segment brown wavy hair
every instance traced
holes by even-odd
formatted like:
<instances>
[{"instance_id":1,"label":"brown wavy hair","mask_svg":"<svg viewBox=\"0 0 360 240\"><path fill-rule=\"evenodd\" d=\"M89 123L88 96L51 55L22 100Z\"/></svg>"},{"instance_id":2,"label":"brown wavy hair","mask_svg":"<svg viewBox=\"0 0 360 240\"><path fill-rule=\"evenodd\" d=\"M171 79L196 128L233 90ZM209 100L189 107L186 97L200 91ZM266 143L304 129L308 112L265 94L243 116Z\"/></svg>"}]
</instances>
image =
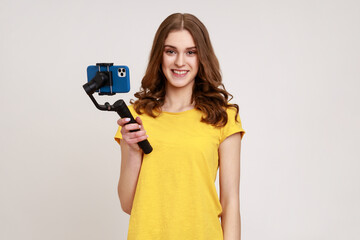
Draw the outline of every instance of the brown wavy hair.
<instances>
[{"instance_id":1,"label":"brown wavy hair","mask_svg":"<svg viewBox=\"0 0 360 240\"><path fill-rule=\"evenodd\" d=\"M139 114L145 113L155 118L161 112L161 108L164 104L166 92L165 86L166 80L161 68L165 40L170 32L184 29L190 32L196 45L199 62L199 69L196 77L191 100L195 107L197 109L204 113L201 121L217 127L225 126L228 120L226 109L230 107L235 108L236 112L235 120L239 111L238 105L229 103L233 96L227 92L222 82L222 78L219 63L212 46L207 29L201 21L193 15L187 14L176 13L167 17L160 25L155 35L146 72L142 80L140 91L135 93L136 101L131 100L135 110Z\"/></svg>"}]
</instances>

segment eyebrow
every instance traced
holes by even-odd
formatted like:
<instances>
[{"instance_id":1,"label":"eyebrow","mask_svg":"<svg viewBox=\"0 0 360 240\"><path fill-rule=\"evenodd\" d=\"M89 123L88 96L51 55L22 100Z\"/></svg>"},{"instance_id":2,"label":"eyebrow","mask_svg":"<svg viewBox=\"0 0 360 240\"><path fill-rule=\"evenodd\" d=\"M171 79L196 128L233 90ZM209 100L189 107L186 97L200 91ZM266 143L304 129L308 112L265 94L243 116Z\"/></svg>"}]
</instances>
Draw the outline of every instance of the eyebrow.
<instances>
[{"instance_id":1,"label":"eyebrow","mask_svg":"<svg viewBox=\"0 0 360 240\"><path fill-rule=\"evenodd\" d=\"M178 49L174 46L170 45L166 45L163 47L168 47L176 49ZM196 46L192 46L194 47L190 47L186 48L187 50L190 49L196 49Z\"/></svg>"}]
</instances>

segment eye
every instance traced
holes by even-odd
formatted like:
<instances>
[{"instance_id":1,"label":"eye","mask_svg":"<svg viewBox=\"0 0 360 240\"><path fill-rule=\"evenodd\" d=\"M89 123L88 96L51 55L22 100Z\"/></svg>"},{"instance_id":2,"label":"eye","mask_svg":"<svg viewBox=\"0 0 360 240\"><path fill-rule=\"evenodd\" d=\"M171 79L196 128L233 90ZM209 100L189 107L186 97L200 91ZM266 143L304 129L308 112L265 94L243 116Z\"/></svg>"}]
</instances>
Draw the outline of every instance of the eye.
<instances>
[{"instance_id":1,"label":"eye","mask_svg":"<svg viewBox=\"0 0 360 240\"><path fill-rule=\"evenodd\" d=\"M188 51L187 54L190 55L195 55L196 53L196 51Z\"/></svg>"},{"instance_id":2,"label":"eye","mask_svg":"<svg viewBox=\"0 0 360 240\"><path fill-rule=\"evenodd\" d=\"M165 54L166 53L170 55L175 54L175 51L170 49L166 49L168 50L165 50Z\"/></svg>"}]
</instances>

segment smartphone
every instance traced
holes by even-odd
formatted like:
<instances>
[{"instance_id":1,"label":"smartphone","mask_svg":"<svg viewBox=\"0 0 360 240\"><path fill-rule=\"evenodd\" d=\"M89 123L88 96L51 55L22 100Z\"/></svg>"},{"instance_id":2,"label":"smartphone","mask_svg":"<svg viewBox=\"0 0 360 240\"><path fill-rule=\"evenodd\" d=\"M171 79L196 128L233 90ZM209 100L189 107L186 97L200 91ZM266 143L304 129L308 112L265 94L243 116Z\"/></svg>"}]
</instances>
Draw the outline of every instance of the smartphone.
<instances>
[{"instance_id":1,"label":"smartphone","mask_svg":"<svg viewBox=\"0 0 360 240\"><path fill-rule=\"evenodd\" d=\"M96 73L100 71L103 72L111 72L112 80L110 83L102 87L98 90L95 92L98 92L100 96L101 95L112 95L116 93L126 93L130 91L130 72L128 67L126 66L101 66L91 65L87 67L87 81L89 82L95 77Z\"/></svg>"}]
</instances>

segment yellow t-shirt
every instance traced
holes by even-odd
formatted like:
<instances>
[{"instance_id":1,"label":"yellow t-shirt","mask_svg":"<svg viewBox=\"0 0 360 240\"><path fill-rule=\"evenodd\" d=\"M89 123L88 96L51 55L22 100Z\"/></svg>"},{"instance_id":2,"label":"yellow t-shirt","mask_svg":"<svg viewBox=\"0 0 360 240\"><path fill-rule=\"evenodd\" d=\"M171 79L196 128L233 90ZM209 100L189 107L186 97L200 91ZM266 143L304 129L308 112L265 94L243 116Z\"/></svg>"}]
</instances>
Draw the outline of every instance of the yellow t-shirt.
<instances>
[{"instance_id":1,"label":"yellow t-shirt","mask_svg":"<svg viewBox=\"0 0 360 240\"><path fill-rule=\"evenodd\" d=\"M128 240L223 240L223 234L220 219L222 209L216 189L215 183L218 167L218 149L221 142L234 133L241 132L241 138L245 132L238 117L239 122L235 122L235 110L230 108L227 110L228 116L228 123L222 128L217 128L209 124L200 122L203 113L195 109L177 113L163 112L156 118L144 114L140 115L145 129L149 137L148 139L153 148L151 154L144 154L142 165L139 175L130 218L128 233ZM114 138L118 141L121 137L120 126ZM134 118L138 115L130 105L130 110Z\"/></svg>"}]
</instances>

